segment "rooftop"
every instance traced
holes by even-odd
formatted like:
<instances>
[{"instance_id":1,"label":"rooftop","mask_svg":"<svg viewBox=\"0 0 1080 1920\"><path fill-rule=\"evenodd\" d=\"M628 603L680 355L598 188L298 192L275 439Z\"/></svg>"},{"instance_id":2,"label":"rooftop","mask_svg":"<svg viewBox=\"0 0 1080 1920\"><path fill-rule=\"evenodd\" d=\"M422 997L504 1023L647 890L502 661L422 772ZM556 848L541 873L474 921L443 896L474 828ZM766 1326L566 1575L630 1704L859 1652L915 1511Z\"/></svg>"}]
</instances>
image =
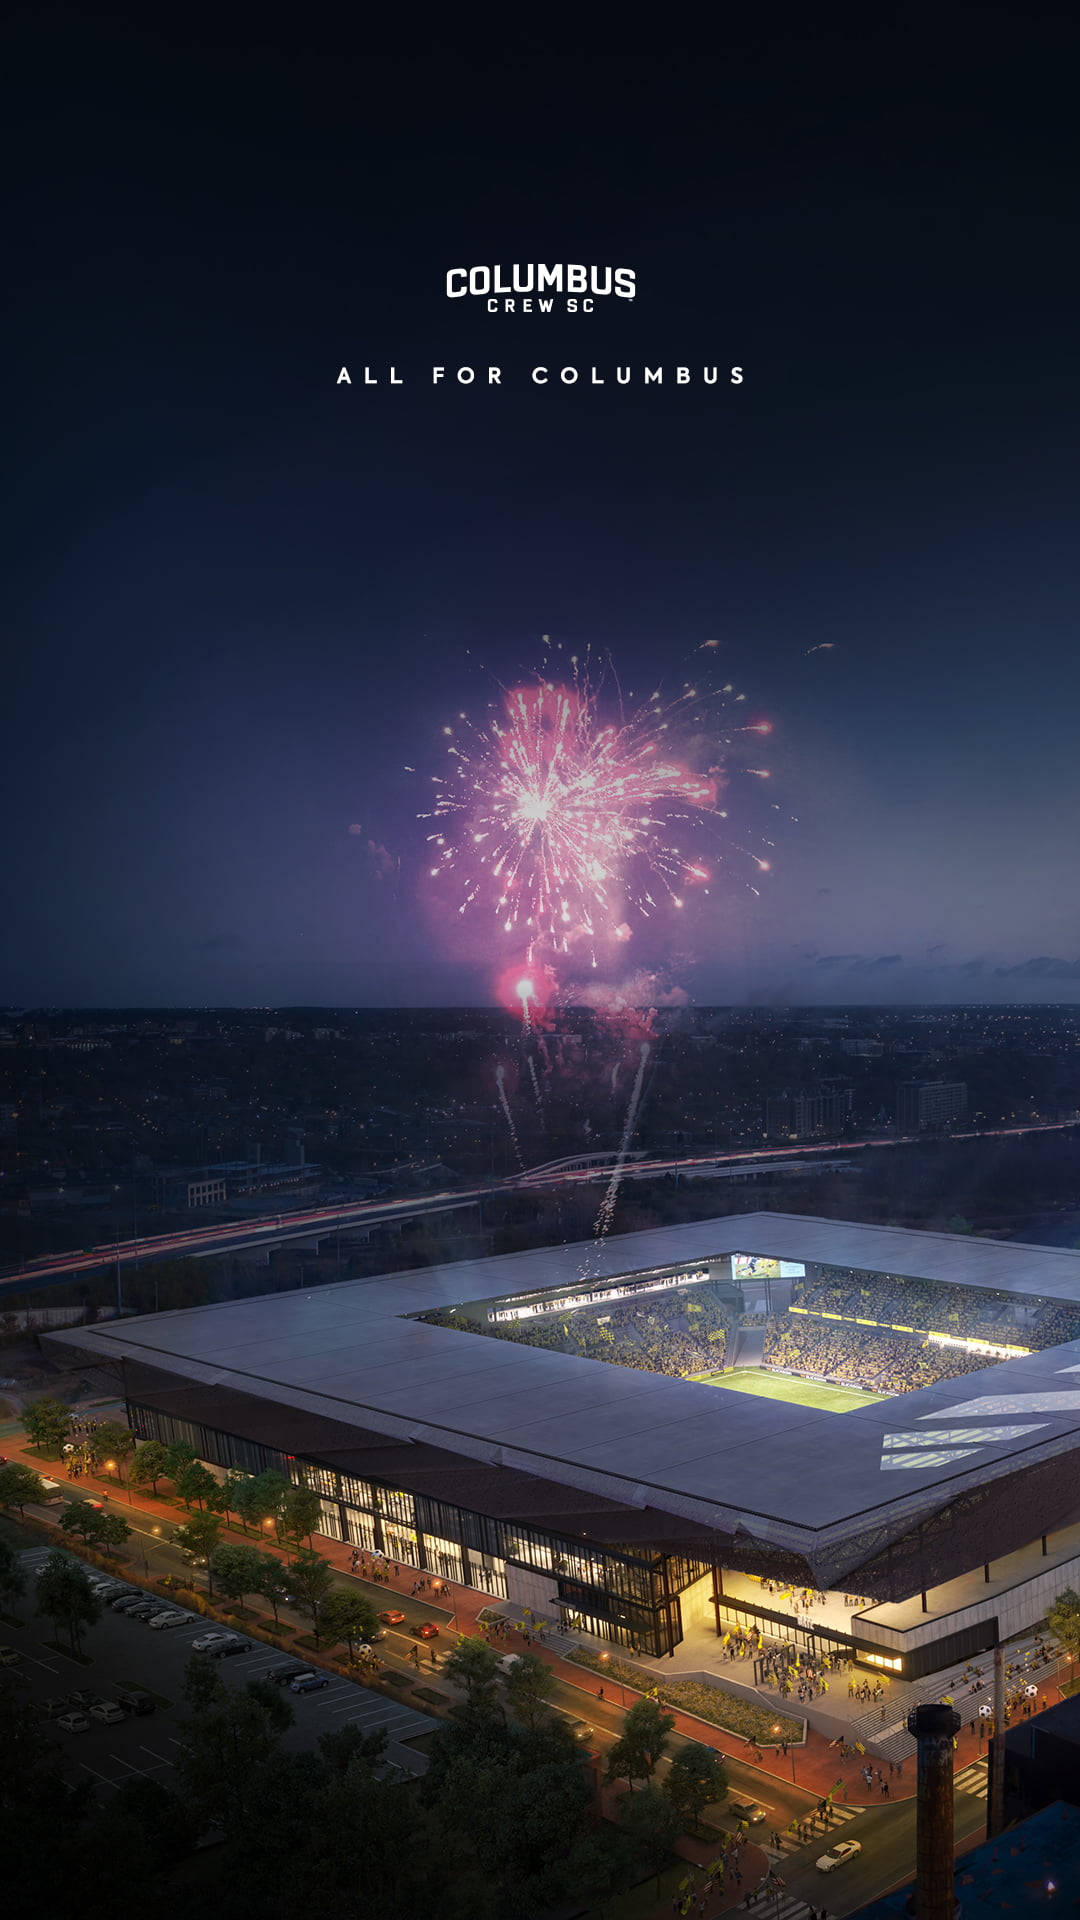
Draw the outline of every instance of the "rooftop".
<instances>
[{"instance_id":1,"label":"rooftop","mask_svg":"<svg viewBox=\"0 0 1080 1920\"><path fill-rule=\"evenodd\" d=\"M898 1522L934 1510L962 1489L1080 1446L1080 1340L840 1415L456 1331L407 1317L428 1309L580 1282L583 1272L606 1278L745 1252L1080 1301L1080 1253L761 1212L720 1218L590 1242L329 1285L309 1293L267 1296L66 1331L62 1343L104 1358L128 1358L206 1386L218 1386L535 1475L634 1507L658 1508L723 1532L741 1528L762 1539L805 1551L872 1524Z\"/></svg>"}]
</instances>

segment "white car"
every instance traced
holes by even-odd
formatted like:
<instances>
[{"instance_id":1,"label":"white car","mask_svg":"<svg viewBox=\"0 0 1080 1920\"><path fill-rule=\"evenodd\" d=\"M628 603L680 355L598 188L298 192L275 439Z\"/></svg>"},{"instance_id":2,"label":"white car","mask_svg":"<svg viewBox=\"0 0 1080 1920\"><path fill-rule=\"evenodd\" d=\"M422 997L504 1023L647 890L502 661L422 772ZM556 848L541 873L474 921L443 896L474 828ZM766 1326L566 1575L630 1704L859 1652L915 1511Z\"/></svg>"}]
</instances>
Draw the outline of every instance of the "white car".
<instances>
[{"instance_id":1,"label":"white car","mask_svg":"<svg viewBox=\"0 0 1080 1920\"><path fill-rule=\"evenodd\" d=\"M87 1715L80 1711L71 1711L58 1717L56 1724L66 1732L71 1733L81 1732L90 1730L91 1722Z\"/></svg>"},{"instance_id":2,"label":"white car","mask_svg":"<svg viewBox=\"0 0 1080 1920\"><path fill-rule=\"evenodd\" d=\"M107 1725L122 1723L126 1717L123 1709L116 1702L104 1701L88 1709L89 1715L94 1720Z\"/></svg>"},{"instance_id":3,"label":"white car","mask_svg":"<svg viewBox=\"0 0 1080 1920\"><path fill-rule=\"evenodd\" d=\"M832 1872L850 1859L862 1853L861 1843L854 1841L841 1841L817 1859L816 1866L819 1871L826 1873Z\"/></svg>"},{"instance_id":4,"label":"white car","mask_svg":"<svg viewBox=\"0 0 1080 1920\"><path fill-rule=\"evenodd\" d=\"M166 1630L187 1624L194 1617L181 1609L173 1612L160 1613L151 1617L146 1623L152 1630Z\"/></svg>"}]
</instances>

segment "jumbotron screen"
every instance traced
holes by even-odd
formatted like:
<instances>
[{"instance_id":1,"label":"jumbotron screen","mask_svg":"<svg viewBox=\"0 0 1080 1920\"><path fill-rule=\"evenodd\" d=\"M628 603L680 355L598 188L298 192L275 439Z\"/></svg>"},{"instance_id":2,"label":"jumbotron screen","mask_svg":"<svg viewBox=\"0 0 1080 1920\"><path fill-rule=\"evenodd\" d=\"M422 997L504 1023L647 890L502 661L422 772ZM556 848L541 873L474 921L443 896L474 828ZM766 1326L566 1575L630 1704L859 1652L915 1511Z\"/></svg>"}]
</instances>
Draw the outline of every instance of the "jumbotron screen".
<instances>
[{"instance_id":1,"label":"jumbotron screen","mask_svg":"<svg viewBox=\"0 0 1080 1920\"><path fill-rule=\"evenodd\" d=\"M805 1278L805 1268L804 1264L745 1254L733 1254L732 1259L732 1275L734 1280Z\"/></svg>"}]
</instances>

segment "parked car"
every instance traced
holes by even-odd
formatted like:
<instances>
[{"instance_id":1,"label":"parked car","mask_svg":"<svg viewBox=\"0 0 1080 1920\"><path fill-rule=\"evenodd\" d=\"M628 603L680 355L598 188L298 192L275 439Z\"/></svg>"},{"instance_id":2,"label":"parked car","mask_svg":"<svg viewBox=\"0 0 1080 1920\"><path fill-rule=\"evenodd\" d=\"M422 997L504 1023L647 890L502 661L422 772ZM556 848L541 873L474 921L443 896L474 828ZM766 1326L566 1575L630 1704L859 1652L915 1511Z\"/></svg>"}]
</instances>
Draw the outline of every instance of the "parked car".
<instances>
[{"instance_id":1,"label":"parked car","mask_svg":"<svg viewBox=\"0 0 1080 1920\"><path fill-rule=\"evenodd\" d=\"M211 1630L192 1641L192 1651L209 1652L216 1644L233 1637L222 1630Z\"/></svg>"},{"instance_id":2,"label":"parked car","mask_svg":"<svg viewBox=\"0 0 1080 1920\"><path fill-rule=\"evenodd\" d=\"M738 1820L749 1825L757 1825L766 1821L767 1817L766 1810L757 1803L752 1801L737 1801L731 1800L729 1804L730 1811Z\"/></svg>"},{"instance_id":3,"label":"parked car","mask_svg":"<svg viewBox=\"0 0 1080 1920\"><path fill-rule=\"evenodd\" d=\"M329 1683L329 1677L324 1673L318 1673L313 1671L299 1676L290 1683L290 1690L298 1693L314 1691L326 1687Z\"/></svg>"},{"instance_id":4,"label":"parked car","mask_svg":"<svg viewBox=\"0 0 1080 1920\"><path fill-rule=\"evenodd\" d=\"M176 1610L157 1614L151 1617L146 1623L154 1630L168 1630L188 1624L195 1617L182 1610Z\"/></svg>"},{"instance_id":5,"label":"parked car","mask_svg":"<svg viewBox=\"0 0 1080 1920\"><path fill-rule=\"evenodd\" d=\"M210 1657L215 1658L231 1657L249 1651L249 1643L244 1639L237 1637L230 1637L210 1649Z\"/></svg>"},{"instance_id":6,"label":"parked car","mask_svg":"<svg viewBox=\"0 0 1080 1920\"><path fill-rule=\"evenodd\" d=\"M75 1690L67 1696L69 1707L85 1710L103 1703L103 1696L89 1690Z\"/></svg>"},{"instance_id":7,"label":"parked car","mask_svg":"<svg viewBox=\"0 0 1080 1920\"><path fill-rule=\"evenodd\" d=\"M66 1698L61 1696L50 1696L38 1703L38 1710L44 1715L51 1718L66 1710L68 1706Z\"/></svg>"},{"instance_id":8,"label":"parked car","mask_svg":"<svg viewBox=\"0 0 1080 1920\"><path fill-rule=\"evenodd\" d=\"M395 1627L404 1624L407 1617L405 1613L397 1609L387 1609L379 1612L378 1617L383 1624L389 1627Z\"/></svg>"},{"instance_id":9,"label":"parked car","mask_svg":"<svg viewBox=\"0 0 1080 1920\"><path fill-rule=\"evenodd\" d=\"M296 1679L308 1676L313 1671L309 1667L297 1665L288 1665L269 1670L263 1677L278 1686L290 1685Z\"/></svg>"},{"instance_id":10,"label":"parked car","mask_svg":"<svg viewBox=\"0 0 1080 1920\"><path fill-rule=\"evenodd\" d=\"M140 1592L133 1591L125 1593L108 1603L111 1610L119 1612L126 1612L144 1603L146 1596Z\"/></svg>"},{"instance_id":11,"label":"parked car","mask_svg":"<svg viewBox=\"0 0 1080 1920\"><path fill-rule=\"evenodd\" d=\"M439 1637L439 1628L433 1622L422 1622L411 1627L410 1632L414 1637L427 1641Z\"/></svg>"},{"instance_id":12,"label":"parked car","mask_svg":"<svg viewBox=\"0 0 1080 1920\"><path fill-rule=\"evenodd\" d=\"M8 1645L1 1645L0 1650L0 1666L11 1666L16 1664L20 1661L22 1656L20 1651Z\"/></svg>"},{"instance_id":13,"label":"parked car","mask_svg":"<svg viewBox=\"0 0 1080 1920\"><path fill-rule=\"evenodd\" d=\"M850 1859L862 1853L861 1843L857 1841L840 1841L816 1860L816 1866L819 1871L826 1873L834 1871Z\"/></svg>"},{"instance_id":14,"label":"parked car","mask_svg":"<svg viewBox=\"0 0 1080 1920\"><path fill-rule=\"evenodd\" d=\"M115 1696L117 1704L133 1715L142 1716L153 1714L156 1709L156 1703L152 1697L145 1693L132 1690L120 1690Z\"/></svg>"},{"instance_id":15,"label":"parked car","mask_svg":"<svg viewBox=\"0 0 1080 1920\"><path fill-rule=\"evenodd\" d=\"M81 1711L69 1711L59 1716L56 1724L64 1731L70 1733L77 1733L90 1730L91 1722L87 1715Z\"/></svg>"},{"instance_id":16,"label":"parked car","mask_svg":"<svg viewBox=\"0 0 1080 1920\"><path fill-rule=\"evenodd\" d=\"M126 1717L124 1710L117 1701L105 1701L89 1709L90 1718L103 1724L111 1725L123 1722Z\"/></svg>"}]
</instances>

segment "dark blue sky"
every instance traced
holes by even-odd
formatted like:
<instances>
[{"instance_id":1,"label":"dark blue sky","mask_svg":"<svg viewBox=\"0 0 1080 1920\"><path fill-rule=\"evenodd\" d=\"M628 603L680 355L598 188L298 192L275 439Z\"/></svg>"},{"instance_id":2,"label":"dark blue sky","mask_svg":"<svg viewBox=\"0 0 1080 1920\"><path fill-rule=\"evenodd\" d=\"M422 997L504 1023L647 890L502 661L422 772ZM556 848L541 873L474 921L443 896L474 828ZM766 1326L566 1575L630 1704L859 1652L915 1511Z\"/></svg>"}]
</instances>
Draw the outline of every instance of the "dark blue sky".
<instances>
[{"instance_id":1,"label":"dark blue sky","mask_svg":"<svg viewBox=\"0 0 1080 1920\"><path fill-rule=\"evenodd\" d=\"M7 519L9 599L2 761L7 793L0 1001L76 1003L485 1001L491 958L446 947L423 899L423 839L404 765L437 766L443 720L487 697L478 658L507 676L536 659L539 634L613 650L625 682L671 669L706 638L777 726L768 754L786 822L763 897L721 889L671 954L670 978L701 999L1076 999L1080 981L1075 875L1078 804L1076 31L1030 9L955 15L955 34L754 30L726 45L633 57L434 52L419 59L296 34L159 35L122 17L37 9L15 26L15 124L24 181L7 232L14 283L14 500ZM588 317L493 316L442 293L449 265L580 260L633 266L639 295ZM669 368L663 390L530 387L535 364ZM500 391L431 389L432 364L504 367ZM743 387L673 387L671 368L744 366ZM406 387L336 388L337 369L394 362ZM382 877L368 840L400 859L400 879Z\"/></svg>"}]
</instances>

